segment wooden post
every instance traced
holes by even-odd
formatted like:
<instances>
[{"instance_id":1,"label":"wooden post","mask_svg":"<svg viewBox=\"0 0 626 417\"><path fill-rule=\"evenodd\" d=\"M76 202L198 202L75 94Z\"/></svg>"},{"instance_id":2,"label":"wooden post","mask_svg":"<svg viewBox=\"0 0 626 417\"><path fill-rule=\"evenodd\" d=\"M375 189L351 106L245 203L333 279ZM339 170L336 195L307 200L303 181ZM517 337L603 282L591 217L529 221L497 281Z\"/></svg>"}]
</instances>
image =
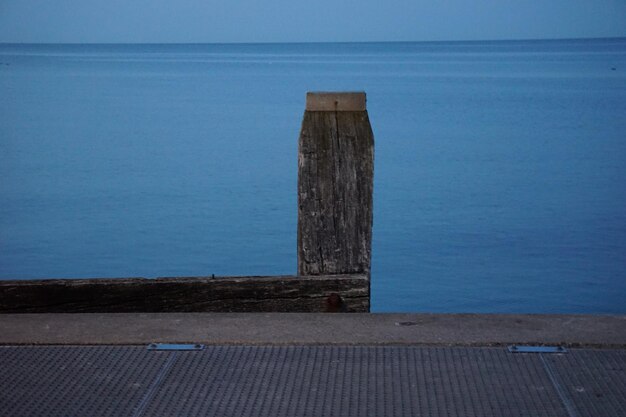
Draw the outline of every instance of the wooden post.
<instances>
[{"instance_id":1,"label":"wooden post","mask_svg":"<svg viewBox=\"0 0 626 417\"><path fill-rule=\"evenodd\" d=\"M299 141L298 172L298 275L370 274L373 203L373 174L374 140L366 108L365 92L350 93L307 93L306 106Z\"/></svg>"}]
</instances>

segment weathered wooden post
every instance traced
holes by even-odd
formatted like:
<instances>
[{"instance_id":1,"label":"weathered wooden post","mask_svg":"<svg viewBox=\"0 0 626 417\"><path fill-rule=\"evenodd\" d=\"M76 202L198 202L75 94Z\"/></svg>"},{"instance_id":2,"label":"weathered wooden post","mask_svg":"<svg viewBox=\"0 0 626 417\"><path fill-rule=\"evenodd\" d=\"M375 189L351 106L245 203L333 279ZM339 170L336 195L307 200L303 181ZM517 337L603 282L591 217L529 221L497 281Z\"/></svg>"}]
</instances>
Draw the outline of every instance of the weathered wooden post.
<instances>
[{"instance_id":1,"label":"weathered wooden post","mask_svg":"<svg viewBox=\"0 0 626 417\"><path fill-rule=\"evenodd\" d=\"M366 108L366 97L364 92L335 93L325 92L313 93L309 92L306 99L306 108L299 139L298 176L298 275L366 274L369 278L370 268L373 208L373 174L374 140Z\"/></svg>"}]
</instances>

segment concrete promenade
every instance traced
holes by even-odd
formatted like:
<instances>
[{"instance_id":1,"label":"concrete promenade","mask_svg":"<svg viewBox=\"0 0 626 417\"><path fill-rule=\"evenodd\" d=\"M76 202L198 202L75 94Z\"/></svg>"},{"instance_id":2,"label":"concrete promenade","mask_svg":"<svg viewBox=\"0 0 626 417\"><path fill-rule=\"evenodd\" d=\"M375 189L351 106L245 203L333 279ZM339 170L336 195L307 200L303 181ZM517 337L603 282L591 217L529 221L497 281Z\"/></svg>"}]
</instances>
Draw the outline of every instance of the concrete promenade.
<instances>
[{"instance_id":1,"label":"concrete promenade","mask_svg":"<svg viewBox=\"0 0 626 417\"><path fill-rule=\"evenodd\" d=\"M615 417L626 416L626 316L402 314L180 313L172 314L82 314L0 315L0 415L5 416L418 416L501 417L512 416ZM566 345L568 353L511 353L506 345ZM155 351L147 349L148 343L203 343L203 351Z\"/></svg>"},{"instance_id":2,"label":"concrete promenade","mask_svg":"<svg viewBox=\"0 0 626 417\"><path fill-rule=\"evenodd\" d=\"M139 345L155 342L188 342L208 344L287 345L344 345L367 344L373 345L398 344L485 346L516 344L556 344L591 347L626 347L626 316L578 315L509 315L487 314L377 314L364 313L344 314L309 313L138 313L95 314L0 314L0 344L124 344Z\"/></svg>"}]
</instances>

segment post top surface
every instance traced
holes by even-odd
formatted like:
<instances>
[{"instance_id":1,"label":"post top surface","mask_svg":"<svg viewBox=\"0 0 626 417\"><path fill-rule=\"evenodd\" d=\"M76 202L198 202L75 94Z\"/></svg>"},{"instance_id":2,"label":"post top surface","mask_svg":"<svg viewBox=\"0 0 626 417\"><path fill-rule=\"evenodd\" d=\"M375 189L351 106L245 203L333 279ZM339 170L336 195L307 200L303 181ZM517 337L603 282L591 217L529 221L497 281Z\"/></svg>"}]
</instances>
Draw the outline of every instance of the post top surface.
<instances>
[{"instance_id":1,"label":"post top surface","mask_svg":"<svg viewBox=\"0 0 626 417\"><path fill-rule=\"evenodd\" d=\"M307 92L306 99L306 111L366 111L366 96L365 92Z\"/></svg>"}]
</instances>

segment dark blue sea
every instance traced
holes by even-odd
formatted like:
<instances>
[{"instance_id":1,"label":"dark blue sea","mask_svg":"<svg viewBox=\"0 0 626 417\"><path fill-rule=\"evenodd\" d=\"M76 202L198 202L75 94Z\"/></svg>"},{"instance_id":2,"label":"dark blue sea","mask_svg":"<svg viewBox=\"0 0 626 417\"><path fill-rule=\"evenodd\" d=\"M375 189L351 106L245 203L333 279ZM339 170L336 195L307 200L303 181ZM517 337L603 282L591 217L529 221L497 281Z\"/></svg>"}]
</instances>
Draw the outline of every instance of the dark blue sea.
<instances>
[{"instance_id":1,"label":"dark blue sea","mask_svg":"<svg viewBox=\"0 0 626 417\"><path fill-rule=\"evenodd\" d=\"M626 39L595 40L410 43L119 45L0 45L0 279L104 277L293 274L296 270L297 143L307 90L365 90L376 143L372 281L373 311L457 312L626 313Z\"/></svg>"}]
</instances>

